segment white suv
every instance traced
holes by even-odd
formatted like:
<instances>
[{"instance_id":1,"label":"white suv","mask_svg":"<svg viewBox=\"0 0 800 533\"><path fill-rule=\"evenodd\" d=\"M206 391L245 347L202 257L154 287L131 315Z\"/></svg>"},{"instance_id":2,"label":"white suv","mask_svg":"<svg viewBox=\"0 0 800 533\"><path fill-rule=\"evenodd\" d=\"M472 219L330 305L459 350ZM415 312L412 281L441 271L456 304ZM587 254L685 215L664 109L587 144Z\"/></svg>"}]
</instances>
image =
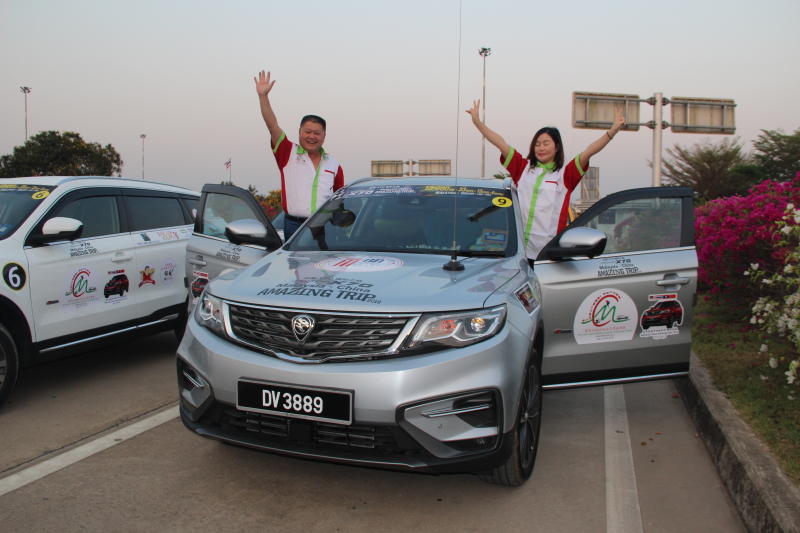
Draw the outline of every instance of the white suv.
<instances>
[{"instance_id":1,"label":"white suv","mask_svg":"<svg viewBox=\"0 0 800 533\"><path fill-rule=\"evenodd\" d=\"M0 179L0 266L2 273L0 284L0 404L8 397L23 366L76 351L129 334L140 334L181 327L185 319L187 289L184 256L199 198L196 192L173 186L121 178L97 177L29 177Z\"/></svg>"}]
</instances>

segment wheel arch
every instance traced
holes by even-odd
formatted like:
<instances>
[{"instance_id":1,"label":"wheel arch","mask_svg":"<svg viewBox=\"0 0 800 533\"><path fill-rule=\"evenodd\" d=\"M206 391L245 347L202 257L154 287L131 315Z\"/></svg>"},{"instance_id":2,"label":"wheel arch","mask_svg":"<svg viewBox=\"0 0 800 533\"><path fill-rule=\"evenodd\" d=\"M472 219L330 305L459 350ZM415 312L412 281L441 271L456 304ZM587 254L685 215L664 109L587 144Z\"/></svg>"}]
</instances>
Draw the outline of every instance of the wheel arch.
<instances>
[{"instance_id":1,"label":"wheel arch","mask_svg":"<svg viewBox=\"0 0 800 533\"><path fill-rule=\"evenodd\" d=\"M32 334L27 320L24 314L14 302L7 298L0 295L0 323L5 325L15 342L22 363L30 361L33 351Z\"/></svg>"}]
</instances>

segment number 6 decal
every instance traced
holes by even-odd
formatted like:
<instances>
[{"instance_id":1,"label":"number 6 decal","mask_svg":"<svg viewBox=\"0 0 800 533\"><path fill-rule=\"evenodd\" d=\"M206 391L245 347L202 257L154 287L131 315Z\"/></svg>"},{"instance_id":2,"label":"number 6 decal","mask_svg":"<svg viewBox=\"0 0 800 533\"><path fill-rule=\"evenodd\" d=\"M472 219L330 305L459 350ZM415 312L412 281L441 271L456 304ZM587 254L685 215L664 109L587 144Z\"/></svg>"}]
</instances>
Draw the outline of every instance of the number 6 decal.
<instances>
[{"instance_id":1,"label":"number 6 decal","mask_svg":"<svg viewBox=\"0 0 800 533\"><path fill-rule=\"evenodd\" d=\"M3 278L6 284L13 290L19 290L24 287L26 280L26 274L23 267L21 265L14 263L7 263L3 269Z\"/></svg>"}]
</instances>

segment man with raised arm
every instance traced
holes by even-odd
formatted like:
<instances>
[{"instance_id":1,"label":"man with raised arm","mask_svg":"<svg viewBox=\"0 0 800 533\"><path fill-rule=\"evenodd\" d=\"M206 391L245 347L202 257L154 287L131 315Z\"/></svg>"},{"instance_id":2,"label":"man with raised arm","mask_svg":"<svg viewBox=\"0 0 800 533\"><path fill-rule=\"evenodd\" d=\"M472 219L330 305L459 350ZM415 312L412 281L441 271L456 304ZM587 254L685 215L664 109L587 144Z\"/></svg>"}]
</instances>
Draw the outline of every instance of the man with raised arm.
<instances>
[{"instance_id":1,"label":"man with raised arm","mask_svg":"<svg viewBox=\"0 0 800 533\"><path fill-rule=\"evenodd\" d=\"M326 135L326 121L317 115L306 115L301 120L299 131L299 145L288 140L283 130L279 125L269 99L269 94L275 83L268 72L262 71L254 79L262 116L270 133L272 150L281 173L281 192L282 206L285 214L284 229L284 236L287 240L306 219L311 215L337 190L343 186L344 180L343 170L336 159L325 151L322 146Z\"/></svg>"}]
</instances>

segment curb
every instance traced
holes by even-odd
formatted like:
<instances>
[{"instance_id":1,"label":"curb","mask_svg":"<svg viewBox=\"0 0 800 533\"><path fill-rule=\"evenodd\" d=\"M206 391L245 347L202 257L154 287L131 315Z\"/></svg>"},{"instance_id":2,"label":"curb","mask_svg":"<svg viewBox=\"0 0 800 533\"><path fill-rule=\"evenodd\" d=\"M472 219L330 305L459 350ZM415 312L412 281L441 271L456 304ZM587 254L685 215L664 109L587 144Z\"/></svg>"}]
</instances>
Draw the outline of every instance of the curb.
<instances>
[{"instance_id":1,"label":"curb","mask_svg":"<svg viewBox=\"0 0 800 533\"><path fill-rule=\"evenodd\" d=\"M800 533L800 491L783 473L771 453L739 415L727 397L714 387L708 371L692 352L689 377L676 380L676 384L691 417L745 526L751 532L767 532Z\"/></svg>"}]
</instances>

